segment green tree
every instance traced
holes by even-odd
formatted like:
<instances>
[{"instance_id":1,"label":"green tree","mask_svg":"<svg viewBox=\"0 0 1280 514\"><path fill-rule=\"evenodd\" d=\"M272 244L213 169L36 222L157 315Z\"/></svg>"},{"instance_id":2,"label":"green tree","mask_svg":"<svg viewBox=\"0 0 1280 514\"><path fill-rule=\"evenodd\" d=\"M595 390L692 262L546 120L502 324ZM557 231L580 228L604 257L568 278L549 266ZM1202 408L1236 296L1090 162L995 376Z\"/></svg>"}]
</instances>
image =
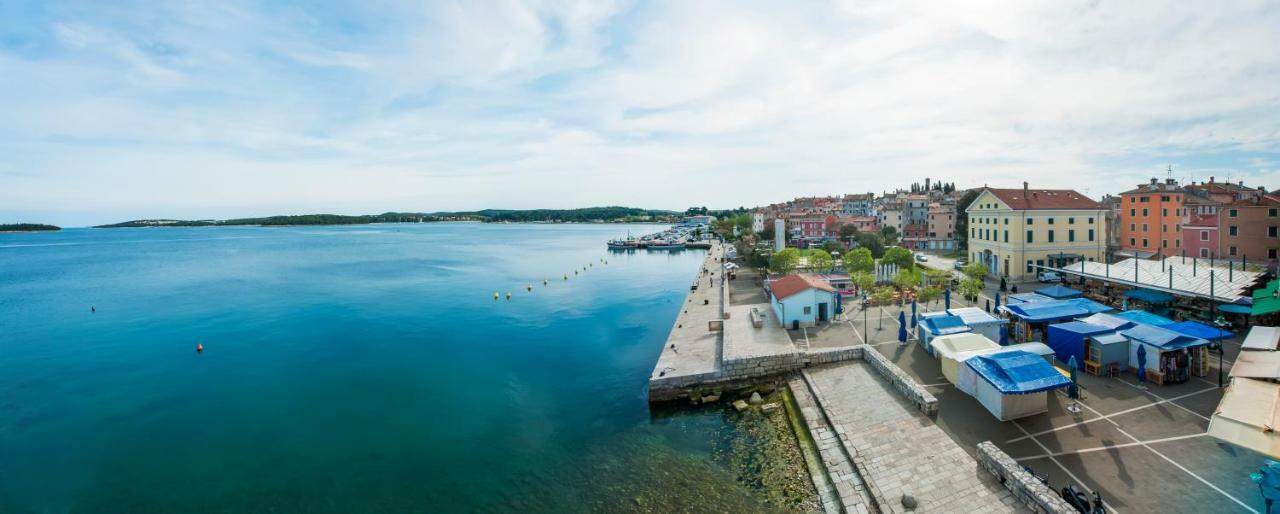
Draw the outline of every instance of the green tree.
<instances>
[{"instance_id":1,"label":"green tree","mask_svg":"<svg viewBox=\"0 0 1280 514\"><path fill-rule=\"evenodd\" d=\"M858 272L870 272L874 270L874 260L872 253L868 248L853 248L842 256L842 259L845 272L852 274Z\"/></svg>"},{"instance_id":2,"label":"green tree","mask_svg":"<svg viewBox=\"0 0 1280 514\"><path fill-rule=\"evenodd\" d=\"M885 251L885 245L883 237L879 233L865 232L860 232L854 236L857 245L861 248L865 248L869 250L875 258L879 258L883 256Z\"/></svg>"},{"instance_id":3,"label":"green tree","mask_svg":"<svg viewBox=\"0 0 1280 514\"><path fill-rule=\"evenodd\" d=\"M910 289L920 285L920 274L912 269L900 268L893 278L893 284L902 290Z\"/></svg>"},{"instance_id":4,"label":"green tree","mask_svg":"<svg viewBox=\"0 0 1280 514\"><path fill-rule=\"evenodd\" d=\"M951 272L947 270L928 269L924 272L928 278L930 285L942 286L948 283L953 276Z\"/></svg>"},{"instance_id":5,"label":"green tree","mask_svg":"<svg viewBox=\"0 0 1280 514\"><path fill-rule=\"evenodd\" d=\"M751 233L753 221L751 214L741 214L732 218L733 225L736 226L741 234Z\"/></svg>"},{"instance_id":6,"label":"green tree","mask_svg":"<svg viewBox=\"0 0 1280 514\"><path fill-rule=\"evenodd\" d=\"M896 292L892 287L878 287L872 291L871 297L874 303L878 305L886 305L892 302Z\"/></svg>"},{"instance_id":7,"label":"green tree","mask_svg":"<svg viewBox=\"0 0 1280 514\"><path fill-rule=\"evenodd\" d=\"M867 291L875 284L875 277L870 272L864 271L856 271L850 274L852 284L857 287L858 291Z\"/></svg>"},{"instance_id":8,"label":"green tree","mask_svg":"<svg viewBox=\"0 0 1280 514\"><path fill-rule=\"evenodd\" d=\"M769 262L769 267L772 272L783 275L792 273L795 269L799 262L800 256L799 250L792 248L786 248L772 255Z\"/></svg>"},{"instance_id":9,"label":"green tree","mask_svg":"<svg viewBox=\"0 0 1280 514\"><path fill-rule=\"evenodd\" d=\"M988 269L980 263L971 263L965 266L962 271L967 277L980 281L984 280L988 273Z\"/></svg>"},{"instance_id":10,"label":"green tree","mask_svg":"<svg viewBox=\"0 0 1280 514\"><path fill-rule=\"evenodd\" d=\"M957 201L956 208L956 216L955 227L956 233L959 239L959 249L963 250L968 249L969 230L968 225L968 216L965 211L976 199L979 194L979 190L972 190L967 192Z\"/></svg>"},{"instance_id":11,"label":"green tree","mask_svg":"<svg viewBox=\"0 0 1280 514\"><path fill-rule=\"evenodd\" d=\"M856 225L852 223L848 223L841 226L839 230L839 234L842 239L847 240L851 240L859 231Z\"/></svg>"},{"instance_id":12,"label":"green tree","mask_svg":"<svg viewBox=\"0 0 1280 514\"><path fill-rule=\"evenodd\" d=\"M810 269L816 271L825 272L831 270L833 265L833 258L828 252L822 249L813 249L808 253L807 261Z\"/></svg>"},{"instance_id":13,"label":"green tree","mask_svg":"<svg viewBox=\"0 0 1280 514\"><path fill-rule=\"evenodd\" d=\"M837 252L843 252L845 249L839 242L835 241L828 241L822 245L822 249L828 252L833 254Z\"/></svg>"},{"instance_id":14,"label":"green tree","mask_svg":"<svg viewBox=\"0 0 1280 514\"><path fill-rule=\"evenodd\" d=\"M896 264L901 269L914 269L914 259L910 251L901 247L892 247L885 250L884 256L880 259L881 263L892 264Z\"/></svg>"},{"instance_id":15,"label":"green tree","mask_svg":"<svg viewBox=\"0 0 1280 514\"><path fill-rule=\"evenodd\" d=\"M883 244L886 246L891 246L896 245L899 239L899 235L897 229L891 226L887 226L882 228L880 232L883 238Z\"/></svg>"},{"instance_id":16,"label":"green tree","mask_svg":"<svg viewBox=\"0 0 1280 514\"><path fill-rule=\"evenodd\" d=\"M961 281L959 290L962 295L969 298L973 298L979 295L982 291L984 287L983 281L971 278L968 278Z\"/></svg>"},{"instance_id":17,"label":"green tree","mask_svg":"<svg viewBox=\"0 0 1280 514\"><path fill-rule=\"evenodd\" d=\"M920 289L917 295L918 300L923 303L931 302L940 297L942 293L942 288L935 286L929 286Z\"/></svg>"}]
</instances>

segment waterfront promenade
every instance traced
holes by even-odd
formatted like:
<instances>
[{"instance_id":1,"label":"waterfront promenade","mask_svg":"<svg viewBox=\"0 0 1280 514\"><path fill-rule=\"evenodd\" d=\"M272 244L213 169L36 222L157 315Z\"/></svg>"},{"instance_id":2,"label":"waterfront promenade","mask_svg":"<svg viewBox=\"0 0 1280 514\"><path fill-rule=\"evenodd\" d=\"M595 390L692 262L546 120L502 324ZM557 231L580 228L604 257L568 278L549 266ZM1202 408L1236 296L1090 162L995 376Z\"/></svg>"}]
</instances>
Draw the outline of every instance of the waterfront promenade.
<instances>
[{"instance_id":1,"label":"waterfront promenade","mask_svg":"<svg viewBox=\"0 0 1280 514\"><path fill-rule=\"evenodd\" d=\"M721 370L722 334L709 328L710 321L720 320L722 276L720 261L724 253L723 244L713 243L697 273L690 283L691 288L696 285L688 294L675 321L650 378L650 388L662 390L714 379Z\"/></svg>"}]
</instances>

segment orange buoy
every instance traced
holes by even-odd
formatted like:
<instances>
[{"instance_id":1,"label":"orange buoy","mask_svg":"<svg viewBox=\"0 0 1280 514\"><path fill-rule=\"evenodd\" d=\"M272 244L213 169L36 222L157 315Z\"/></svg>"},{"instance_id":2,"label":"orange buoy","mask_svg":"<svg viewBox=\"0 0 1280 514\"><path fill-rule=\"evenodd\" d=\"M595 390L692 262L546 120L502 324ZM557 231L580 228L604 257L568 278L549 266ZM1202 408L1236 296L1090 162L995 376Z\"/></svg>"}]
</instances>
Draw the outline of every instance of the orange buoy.
<instances>
[{"instance_id":1,"label":"orange buoy","mask_svg":"<svg viewBox=\"0 0 1280 514\"><path fill-rule=\"evenodd\" d=\"M196 350L198 353L203 351L203 345L200 343L198 343L196 349Z\"/></svg>"}]
</instances>

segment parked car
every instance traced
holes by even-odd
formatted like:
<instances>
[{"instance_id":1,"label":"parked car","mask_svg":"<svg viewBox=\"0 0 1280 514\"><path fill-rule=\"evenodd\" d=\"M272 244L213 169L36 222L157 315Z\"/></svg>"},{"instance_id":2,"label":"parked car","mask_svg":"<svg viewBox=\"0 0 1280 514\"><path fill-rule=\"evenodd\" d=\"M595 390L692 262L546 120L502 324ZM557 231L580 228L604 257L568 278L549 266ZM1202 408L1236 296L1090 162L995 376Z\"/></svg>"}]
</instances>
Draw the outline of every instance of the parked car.
<instances>
[{"instance_id":1,"label":"parked car","mask_svg":"<svg viewBox=\"0 0 1280 514\"><path fill-rule=\"evenodd\" d=\"M1042 283L1047 283L1058 282L1062 279L1056 272L1050 271L1043 271L1037 274L1038 281Z\"/></svg>"},{"instance_id":2,"label":"parked car","mask_svg":"<svg viewBox=\"0 0 1280 514\"><path fill-rule=\"evenodd\" d=\"M954 264L954 269L958 270L962 270L968 264L966 259L961 258L956 260Z\"/></svg>"},{"instance_id":3,"label":"parked car","mask_svg":"<svg viewBox=\"0 0 1280 514\"><path fill-rule=\"evenodd\" d=\"M915 256L915 260L918 262L927 262L928 260L927 256L924 254L917 253Z\"/></svg>"}]
</instances>

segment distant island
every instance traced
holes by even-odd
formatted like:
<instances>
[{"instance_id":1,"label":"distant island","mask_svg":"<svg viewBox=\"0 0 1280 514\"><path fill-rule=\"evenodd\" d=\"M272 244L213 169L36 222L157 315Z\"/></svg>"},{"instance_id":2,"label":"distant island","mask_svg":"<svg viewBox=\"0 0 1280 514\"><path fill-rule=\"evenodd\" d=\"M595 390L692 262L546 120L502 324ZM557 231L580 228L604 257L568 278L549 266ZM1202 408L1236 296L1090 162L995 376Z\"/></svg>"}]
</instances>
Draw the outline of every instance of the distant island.
<instances>
[{"instance_id":1,"label":"distant island","mask_svg":"<svg viewBox=\"0 0 1280 514\"><path fill-rule=\"evenodd\" d=\"M36 224L22 223L20 224L0 224L0 232L31 232L54 231L60 231L61 227L43 224Z\"/></svg>"},{"instance_id":2,"label":"distant island","mask_svg":"<svg viewBox=\"0 0 1280 514\"><path fill-rule=\"evenodd\" d=\"M511 210L489 209L476 211L420 213L399 213L391 212L375 215L359 215L355 216L324 214L294 215L218 220L143 219L97 226L93 228L170 227L236 226L292 226L349 225L383 223L422 223L455 221L529 223L616 223L672 221L679 216L678 212L610 206L573 209L551 209Z\"/></svg>"}]
</instances>

